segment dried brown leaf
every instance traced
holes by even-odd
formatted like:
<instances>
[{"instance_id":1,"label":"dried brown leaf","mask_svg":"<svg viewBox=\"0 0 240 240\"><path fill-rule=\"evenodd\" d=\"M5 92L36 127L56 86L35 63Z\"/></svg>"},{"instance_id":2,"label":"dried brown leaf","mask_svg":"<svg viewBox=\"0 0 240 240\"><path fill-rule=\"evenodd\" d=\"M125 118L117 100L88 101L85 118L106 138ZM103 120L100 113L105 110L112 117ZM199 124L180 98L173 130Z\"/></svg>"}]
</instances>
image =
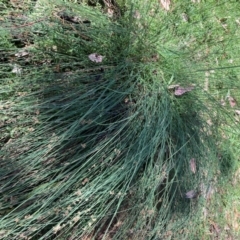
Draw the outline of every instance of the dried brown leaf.
<instances>
[{"instance_id":1,"label":"dried brown leaf","mask_svg":"<svg viewBox=\"0 0 240 240\"><path fill-rule=\"evenodd\" d=\"M189 199L196 198L198 196L198 192L195 191L195 190L192 190L188 191L185 195L185 197Z\"/></svg>"},{"instance_id":2,"label":"dried brown leaf","mask_svg":"<svg viewBox=\"0 0 240 240\"><path fill-rule=\"evenodd\" d=\"M24 50L20 51L14 55L17 57L23 57L29 55L29 52L28 52Z\"/></svg>"},{"instance_id":3,"label":"dried brown leaf","mask_svg":"<svg viewBox=\"0 0 240 240\"><path fill-rule=\"evenodd\" d=\"M170 0L159 0L159 1L161 5L164 10L169 11L170 9L170 2L171 4Z\"/></svg>"},{"instance_id":4,"label":"dried brown leaf","mask_svg":"<svg viewBox=\"0 0 240 240\"><path fill-rule=\"evenodd\" d=\"M195 174L196 172L196 162L195 158L192 158L190 161L190 168L191 172Z\"/></svg>"},{"instance_id":5,"label":"dried brown leaf","mask_svg":"<svg viewBox=\"0 0 240 240\"><path fill-rule=\"evenodd\" d=\"M184 94L193 90L194 88L194 86L184 87L179 86L175 88L174 96L175 95L176 96L180 96Z\"/></svg>"},{"instance_id":6,"label":"dried brown leaf","mask_svg":"<svg viewBox=\"0 0 240 240\"><path fill-rule=\"evenodd\" d=\"M240 110L235 110L235 113L238 115L240 115Z\"/></svg>"},{"instance_id":7,"label":"dried brown leaf","mask_svg":"<svg viewBox=\"0 0 240 240\"><path fill-rule=\"evenodd\" d=\"M89 55L88 58L93 62L99 63L102 62L103 58L103 56L96 53L93 53Z\"/></svg>"},{"instance_id":8,"label":"dried brown leaf","mask_svg":"<svg viewBox=\"0 0 240 240\"><path fill-rule=\"evenodd\" d=\"M237 102L236 101L233 97L230 96L228 97L229 103L232 108L236 106Z\"/></svg>"},{"instance_id":9,"label":"dried brown leaf","mask_svg":"<svg viewBox=\"0 0 240 240\"><path fill-rule=\"evenodd\" d=\"M82 181L82 185L84 185L90 181L88 180L90 179L86 178Z\"/></svg>"},{"instance_id":10,"label":"dried brown leaf","mask_svg":"<svg viewBox=\"0 0 240 240\"><path fill-rule=\"evenodd\" d=\"M107 8L107 14L111 19L114 15L114 10L111 8Z\"/></svg>"}]
</instances>

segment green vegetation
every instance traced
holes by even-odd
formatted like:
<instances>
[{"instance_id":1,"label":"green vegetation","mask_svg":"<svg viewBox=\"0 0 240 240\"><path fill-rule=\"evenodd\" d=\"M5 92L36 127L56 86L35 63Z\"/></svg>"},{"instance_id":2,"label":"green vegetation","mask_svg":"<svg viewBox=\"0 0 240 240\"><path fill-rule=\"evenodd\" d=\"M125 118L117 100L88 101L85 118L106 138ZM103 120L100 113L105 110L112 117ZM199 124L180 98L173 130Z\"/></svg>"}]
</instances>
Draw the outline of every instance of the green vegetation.
<instances>
[{"instance_id":1,"label":"green vegetation","mask_svg":"<svg viewBox=\"0 0 240 240\"><path fill-rule=\"evenodd\" d=\"M144 239L238 239L240 215L239 192L236 187L239 183L239 115L238 108L240 83L239 78L239 52L240 20L238 16L240 5L239 1L172 1L169 12L162 8L158 0L140 1L104 1L42 0L34 1L26 0L20 4L3 1L0 6L2 12L0 34L0 193L0 235L2 239Z\"/></svg>"}]
</instances>

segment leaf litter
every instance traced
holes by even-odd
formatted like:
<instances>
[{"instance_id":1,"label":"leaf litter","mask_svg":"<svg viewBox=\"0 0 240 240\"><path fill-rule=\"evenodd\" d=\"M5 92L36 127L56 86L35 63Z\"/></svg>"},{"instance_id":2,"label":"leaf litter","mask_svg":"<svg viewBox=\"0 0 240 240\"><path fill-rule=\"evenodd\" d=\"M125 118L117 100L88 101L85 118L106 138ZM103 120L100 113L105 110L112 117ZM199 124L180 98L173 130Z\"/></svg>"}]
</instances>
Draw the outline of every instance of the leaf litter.
<instances>
[{"instance_id":1,"label":"leaf litter","mask_svg":"<svg viewBox=\"0 0 240 240\"><path fill-rule=\"evenodd\" d=\"M92 62L101 63L104 57L103 56L96 53L91 53L93 54L88 55L88 57Z\"/></svg>"},{"instance_id":2,"label":"leaf litter","mask_svg":"<svg viewBox=\"0 0 240 240\"><path fill-rule=\"evenodd\" d=\"M161 5L164 10L169 11L170 9L170 4L171 4L170 0L161 0L159 1Z\"/></svg>"}]
</instances>

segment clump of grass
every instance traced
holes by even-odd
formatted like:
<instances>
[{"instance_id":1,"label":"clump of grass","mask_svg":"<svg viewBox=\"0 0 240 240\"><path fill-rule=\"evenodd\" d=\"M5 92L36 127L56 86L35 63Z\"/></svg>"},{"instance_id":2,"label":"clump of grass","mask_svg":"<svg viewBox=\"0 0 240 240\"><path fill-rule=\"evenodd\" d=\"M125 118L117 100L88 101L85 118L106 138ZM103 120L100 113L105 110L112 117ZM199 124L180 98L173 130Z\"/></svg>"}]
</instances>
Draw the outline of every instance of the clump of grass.
<instances>
[{"instance_id":1,"label":"clump of grass","mask_svg":"<svg viewBox=\"0 0 240 240\"><path fill-rule=\"evenodd\" d=\"M0 233L3 238L20 239L83 239L88 236L97 239L167 239L183 237L197 238L199 233L196 229L210 186L219 174L219 137L223 133L219 130L224 117L222 108L208 92L203 91L200 75L196 70L198 65L192 59L197 56L180 48L176 39L171 40L175 33L171 30L168 36L161 33L167 25L161 24L157 30L158 22L167 14L158 9L155 13L151 11L159 1L152 1L141 5L137 2L128 5L124 15L113 21L99 9L93 9L83 4L74 5L69 2L56 2L38 6L35 14L29 15L32 21L41 13L41 9L51 14L45 20L28 26L32 33L34 48L29 48L28 57L21 62L21 72L11 72L10 58L1 67L6 74L2 82L5 87L10 81L12 89L7 91L2 101L5 116L12 120L10 132L1 149L1 208ZM179 96L175 95L174 84L187 88L191 85L191 91ZM91 62L88 56L93 53L104 56L103 61L99 63ZM8 133L6 120L3 124L3 130ZM65 16L71 19L76 18L73 22L66 21ZM140 18L136 17L136 11L140 14ZM191 160L196 166L191 168ZM166 18L171 21L171 15ZM194 79L192 73L197 73Z\"/></svg>"}]
</instances>

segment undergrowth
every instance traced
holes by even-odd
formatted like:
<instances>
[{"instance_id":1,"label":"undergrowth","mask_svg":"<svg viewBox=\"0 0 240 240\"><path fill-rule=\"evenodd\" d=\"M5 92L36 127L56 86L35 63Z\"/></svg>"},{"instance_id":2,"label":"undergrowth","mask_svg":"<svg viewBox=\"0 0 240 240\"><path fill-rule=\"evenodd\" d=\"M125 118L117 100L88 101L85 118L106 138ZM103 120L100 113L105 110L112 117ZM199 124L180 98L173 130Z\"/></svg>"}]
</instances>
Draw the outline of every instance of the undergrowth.
<instances>
[{"instance_id":1,"label":"undergrowth","mask_svg":"<svg viewBox=\"0 0 240 240\"><path fill-rule=\"evenodd\" d=\"M214 20L208 7L215 5L214 12L221 12L226 1L195 4L173 2L173 9L167 13L160 6L158 1L131 1L125 3L124 11L111 17L101 5L90 7L84 2L38 0L35 6L27 4L29 12L26 16L19 10L14 12L14 19L6 12L1 30L1 94L0 98L1 120L0 200L1 204L0 235L3 239L202 239L214 235L214 229L207 233L201 225L213 191L217 186L220 177L231 172L231 161L235 155L226 136L226 123L233 121L233 111L226 109L220 101L230 99L232 89L238 87L238 81L231 81L238 78L237 64L232 68L233 61L237 61L237 39L228 35L222 39L215 39L224 32L228 26L222 26L224 19L210 24ZM234 24L230 24L229 31L239 31ZM99 62L93 62L89 56L101 57ZM202 18L207 21L204 30L196 30L203 25ZM180 20L183 13L187 14L189 20ZM233 8L238 8L239 4L233 1ZM178 89L188 90L178 95ZM235 17L235 10L230 17Z\"/></svg>"}]
</instances>

